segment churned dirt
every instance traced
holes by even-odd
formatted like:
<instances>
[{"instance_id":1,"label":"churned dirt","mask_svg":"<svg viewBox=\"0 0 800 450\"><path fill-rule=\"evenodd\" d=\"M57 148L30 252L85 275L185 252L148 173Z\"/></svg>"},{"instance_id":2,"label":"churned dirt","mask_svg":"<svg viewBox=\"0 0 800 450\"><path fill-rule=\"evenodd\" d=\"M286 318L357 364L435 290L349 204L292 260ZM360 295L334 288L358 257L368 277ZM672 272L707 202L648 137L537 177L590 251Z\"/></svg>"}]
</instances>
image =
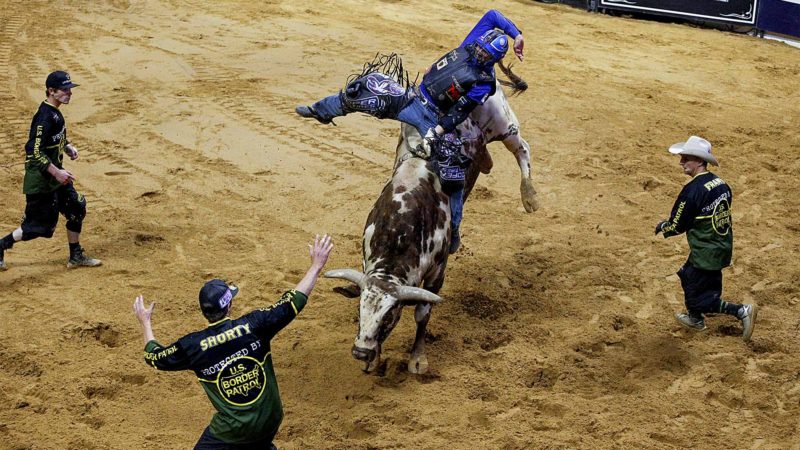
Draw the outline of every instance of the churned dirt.
<instances>
[{"instance_id":1,"label":"churned dirt","mask_svg":"<svg viewBox=\"0 0 800 450\"><path fill-rule=\"evenodd\" d=\"M66 164L89 203L82 241L89 254L104 259L102 268L67 271L63 219L53 239L20 243L5 255L10 270L0 274L0 449L190 449L213 412L192 372L159 373L143 364L140 330L130 308L137 293L156 301L155 334L164 344L205 325L196 303L198 287L214 276L236 281L243 290L233 304L236 315L267 304L298 281L308 266L306 244L314 233L332 233L337 247L327 268L360 267L360 236L368 211L390 174L399 125L354 114L329 127L294 116L293 107L334 92L376 52L398 51L414 74L458 43L487 8L498 7L524 30L527 58L514 69L531 84L528 92L510 101L533 148L533 173L542 208L528 215L520 205L516 162L500 144L491 145L495 168L480 180L466 207L462 249L451 259L441 305L434 309L428 336L429 374L417 377L406 372L407 351L413 339L413 314L408 310L384 348L385 365L369 376L348 353L357 328L357 304L331 291L343 282L321 279L304 313L273 341L274 360L287 416L275 441L281 449L507 449L628 448L800 449L799 245L800 215L796 181L800 168L800 52L782 43L689 26L618 18L526 1L222 1L4 1L0 9L0 233L16 228L23 210L23 145L48 72L64 68L80 86L63 110L81 159ZM735 237L734 267L725 270L725 299L759 303L761 311L752 343L743 343L738 321L713 316L705 333L684 332L671 316L683 306L676 270L688 255L685 238L655 239L652 226L666 215L686 178L666 147L695 133L710 140L723 166L715 171L733 186Z\"/></svg>"}]
</instances>

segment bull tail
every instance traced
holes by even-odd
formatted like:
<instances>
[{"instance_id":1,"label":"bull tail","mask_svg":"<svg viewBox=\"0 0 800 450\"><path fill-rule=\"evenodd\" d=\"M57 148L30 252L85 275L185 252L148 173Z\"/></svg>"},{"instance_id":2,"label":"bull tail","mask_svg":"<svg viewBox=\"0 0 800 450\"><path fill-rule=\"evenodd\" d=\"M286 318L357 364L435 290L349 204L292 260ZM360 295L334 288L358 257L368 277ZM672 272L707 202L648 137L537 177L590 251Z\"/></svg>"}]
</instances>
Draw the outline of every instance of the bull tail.
<instances>
[{"instance_id":1,"label":"bull tail","mask_svg":"<svg viewBox=\"0 0 800 450\"><path fill-rule=\"evenodd\" d=\"M501 85L512 88L511 96L518 95L527 90L528 86L527 82L517 75L511 70L513 63L505 66L502 60L498 62L500 69L506 77L508 77L509 81L497 79Z\"/></svg>"}]
</instances>

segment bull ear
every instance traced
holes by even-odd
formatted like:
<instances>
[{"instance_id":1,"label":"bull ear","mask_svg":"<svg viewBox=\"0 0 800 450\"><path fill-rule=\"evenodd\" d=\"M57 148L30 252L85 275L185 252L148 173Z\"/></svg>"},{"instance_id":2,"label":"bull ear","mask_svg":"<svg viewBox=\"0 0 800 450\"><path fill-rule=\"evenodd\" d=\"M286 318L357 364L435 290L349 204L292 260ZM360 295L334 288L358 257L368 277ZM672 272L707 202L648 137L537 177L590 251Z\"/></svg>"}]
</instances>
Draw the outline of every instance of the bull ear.
<instances>
[{"instance_id":1,"label":"bull ear","mask_svg":"<svg viewBox=\"0 0 800 450\"><path fill-rule=\"evenodd\" d=\"M396 298L401 301L422 301L437 304L443 300L440 296L424 289L416 287L406 286L400 286L396 288L395 293Z\"/></svg>"},{"instance_id":2,"label":"bull ear","mask_svg":"<svg viewBox=\"0 0 800 450\"><path fill-rule=\"evenodd\" d=\"M367 288L366 283L366 278L363 273L360 272L353 269L337 269L325 272L324 276L327 278L338 278L347 280L352 282L358 285L361 290L365 290Z\"/></svg>"}]
</instances>

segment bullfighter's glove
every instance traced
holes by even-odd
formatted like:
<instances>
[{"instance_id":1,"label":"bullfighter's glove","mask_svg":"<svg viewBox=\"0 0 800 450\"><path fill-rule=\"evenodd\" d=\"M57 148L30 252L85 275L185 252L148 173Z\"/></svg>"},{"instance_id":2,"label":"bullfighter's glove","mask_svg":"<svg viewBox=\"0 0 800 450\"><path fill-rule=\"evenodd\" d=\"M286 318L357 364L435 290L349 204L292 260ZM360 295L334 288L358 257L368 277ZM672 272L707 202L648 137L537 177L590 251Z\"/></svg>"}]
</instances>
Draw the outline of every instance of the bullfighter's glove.
<instances>
[{"instance_id":1,"label":"bullfighter's glove","mask_svg":"<svg viewBox=\"0 0 800 450\"><path fill-rule=\"evenodd\" d=\"M668 224L670 222L667 220L663 220L659 221L655 228L655 235L659 235L658 234L663 232L663 230L664 226Z\"/></svg>"},{"instance_id":2,"label":"bullfighter's glove","mask_svg":"<svg viewBox=\"0 0 800 450\"><path fill-rule=\"evenodd\" d=\"M74 160L78 158L78 150L70 143L65 146L65 153L69 156L71 160Z\"/></svg>"}]
</instances>

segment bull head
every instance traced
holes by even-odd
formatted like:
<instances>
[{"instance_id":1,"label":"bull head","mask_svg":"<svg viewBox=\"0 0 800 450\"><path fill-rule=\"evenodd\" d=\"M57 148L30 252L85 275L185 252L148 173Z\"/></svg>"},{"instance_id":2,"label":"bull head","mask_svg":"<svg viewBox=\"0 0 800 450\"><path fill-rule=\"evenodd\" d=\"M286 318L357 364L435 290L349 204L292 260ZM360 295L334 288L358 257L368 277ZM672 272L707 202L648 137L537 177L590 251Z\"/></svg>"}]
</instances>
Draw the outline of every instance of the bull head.
<instances>
[{"instance_id":1,"label":"bull head","mask_svg":"<svg viewBox=\"0 0 800 450\"><path fill-rule=\"evenodd\" d=\"M442 298L431 292L421 288L409 286L401 286L373 277L369 277L358 271L351 269L340 269L326 272L324 276L328 278L341 278L352 282L358 285L361 291L359 309L359 328L351 352L353 357L366 363L364 372L370 372L377 368L380 361L380 354L382 344L397 324L400 318L403 306L420 302L426 302L434 304L441 302Z\"/></svg>"}]
</instances>

